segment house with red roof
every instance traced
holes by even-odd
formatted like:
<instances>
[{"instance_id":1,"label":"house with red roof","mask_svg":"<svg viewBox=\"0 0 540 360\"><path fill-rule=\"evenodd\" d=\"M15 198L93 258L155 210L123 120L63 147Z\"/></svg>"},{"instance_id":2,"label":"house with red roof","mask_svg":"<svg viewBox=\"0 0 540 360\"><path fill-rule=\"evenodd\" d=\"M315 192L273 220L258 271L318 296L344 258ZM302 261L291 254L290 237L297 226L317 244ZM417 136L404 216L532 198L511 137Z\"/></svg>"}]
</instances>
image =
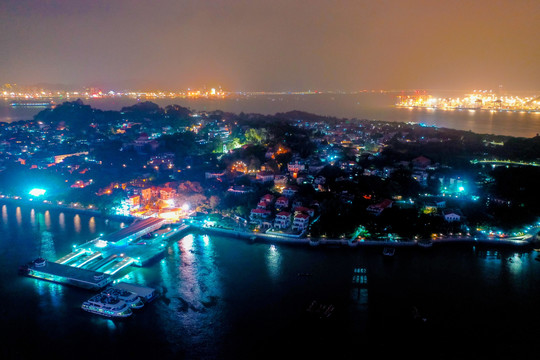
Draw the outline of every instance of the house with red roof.
<instances>
[{"instance_id":1,"label":"house with red roof","mask_svg":"<svg viewBox=\"0 0 540 360\"><path fill-rule=\"evenodd\" d=\"M271 203L273 202L274 198L275 197L271 194L267 194L263 196L260 201L262 202Z\"/></svg>"},{"instance_id":2,"label":"house with red roof","mask_svg":"<svg viewBox=\"0 0 540 360\"><path fill-rule=\"evenodd\" d=\"M250 219L253 221L260 221L266 219L270 217L271 212L270 210L255 208L256 209L252 209L250 215Z\"/></svg>"},{"instance_id":3,"label":"house with red roof","mask_svg":"<svg viewBox=\"0 0 540 360\"><path fill-rule=\"evenodd\" d=\"M275 204L276 208L285 208L289 206L289 200L287 197L283 196L282 196L277 199Z\"/></svg>"},{"instance_id":4,"label":"house with red roof","mask_svg":"<svg viewBox=\"0 0 540 360\"><path fill-rule=\"evenodd\" d=\"M391 208L393 203L393 201L388 199L386 199L381 202L376 204L373 204L368 206L367 211L375 215L379 215L387 208Z\"/></svg>"},{"instance_id":5,"label":"house with red roof","mask_svg":"<svg viewBox=\"0 0 540 360\"><path fill-rule=\"evenodd\" d=\"M306 231L309 225L309 215L302 213L297 213L299 214L295 214L292 226L292 230L297 231Z\"/></svg>"},{"instance_id":6,"label":"house with red roof","mask_svg":"<svg viewBox=\"0 0 540 360\"><path fill-rule=\"evenodd\" d=\"M291 213L284 211L277 213L274 222L274 227L282 229L287 228L291 225Z\"/></svg>"},{"instance_id":7,"label":"house with red roof","mask_svg":"<svg viewBox=\"0 0 540 360\"><path fill-rule=\"evenodd\" d=\"M296 208L295 206L293 210L295 214L298 213L303 213L307 214L311 217L315 216L314 215L314 209L309 208L301 206L297 206Z\"/></svg>"}]
</instances>

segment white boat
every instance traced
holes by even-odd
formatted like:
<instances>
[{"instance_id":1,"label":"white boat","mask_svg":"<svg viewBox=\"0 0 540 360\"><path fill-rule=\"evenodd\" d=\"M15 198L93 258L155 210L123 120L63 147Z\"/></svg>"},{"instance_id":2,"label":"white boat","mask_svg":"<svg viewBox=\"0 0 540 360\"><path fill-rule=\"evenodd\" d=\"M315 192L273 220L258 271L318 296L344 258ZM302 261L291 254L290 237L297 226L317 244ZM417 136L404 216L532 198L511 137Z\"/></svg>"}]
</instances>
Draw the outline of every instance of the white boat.
<instances>
[{"instance_id":1,"label":"white boat","mask_svg":"<svg viewBox=\"0 0 540 360\"><path fill-rule=\"evenodd\" d=\"M82 304L82 309L89 312L107 317L130 317L133 313L131 307L124 301L115 296L110 296L103 293L94 296L89 299Z\"/></svg>"},{"instance_id":2,"label":"white boat","mask_svg":"<svg viewBox=\"0 0 540 360\"><path fill-rule=\"evenodd\" d=\"M134 309L138 309L143 308L144 304L140 297L136 293L123 289L111 287L103 291L102 294L109 296L114 296L127 303L130 307Z\"/></svg>"}]
</instances>

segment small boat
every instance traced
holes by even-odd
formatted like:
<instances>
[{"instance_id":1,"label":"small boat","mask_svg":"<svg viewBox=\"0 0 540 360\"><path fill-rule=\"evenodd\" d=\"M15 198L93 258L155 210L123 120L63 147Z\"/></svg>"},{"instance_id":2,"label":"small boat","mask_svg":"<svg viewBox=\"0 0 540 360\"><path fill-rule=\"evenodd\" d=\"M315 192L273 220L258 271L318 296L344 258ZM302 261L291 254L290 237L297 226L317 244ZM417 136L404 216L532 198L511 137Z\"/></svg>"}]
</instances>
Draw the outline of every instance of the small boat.
<instances>
[{"instance_id":1,"label":"small boat","mask_svg":"<svg viewBox=\"0 0 540 360\"><path fill-rule=\"evenodd\" d=\"M296 275L301 276L311 276L314 274L310 273L299 273Z\"/></svg>"},{"instance_id":2,"label":"small boat","mask_svg":"<svg viewBox=\"0 0 540 360\"><path fill-rule=\"evenodd\" d=\"M385 247L383 250L383 255L390 257L394 256L395 252L395 248L391 247Z\"/></svg>"}]
</instances>

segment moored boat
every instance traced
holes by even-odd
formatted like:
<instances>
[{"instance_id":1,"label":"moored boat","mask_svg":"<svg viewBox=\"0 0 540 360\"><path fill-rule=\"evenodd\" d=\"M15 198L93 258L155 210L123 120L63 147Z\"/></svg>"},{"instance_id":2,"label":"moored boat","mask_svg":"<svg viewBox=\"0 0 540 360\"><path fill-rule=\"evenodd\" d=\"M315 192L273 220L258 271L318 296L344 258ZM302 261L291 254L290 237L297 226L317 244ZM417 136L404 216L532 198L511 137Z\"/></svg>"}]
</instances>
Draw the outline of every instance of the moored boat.
<instances>
[{"instance_id":1,"label":"moored boat","mask_svg":"<svg viewBox=\"0 0 540 360\"><path fill-rule=\"evenodd\" d=\"M102 293L94 296L89 299L82 304L81 308L86 311L107 317L118 317L123 318L131 316L133 313L130 306L124 301L115 296Z\"/></svg>"},{"instance_id":2,"label":"moored boat","mask_svg":"<svg viewBox=\"0 0 540 360\"><path fill-rule=\"evenodd\" d=\"M383 250L383 255L390 257L394 256L395 252L395 248L391 247L385 247Z\"/></svg>"},{"instance_id":3,"label":"moored boat","mask_svg":"<svg viewBox=\"0 0 540 360\"><path fill-rule=\"evenodd\" d=\"M109 296L113 296L125 302L133 309L138 309L143 308L144 304L140 297L136 293L122 289L118 288L111 287L103 291L102 294Z\"/></svg>"}]
</instances>

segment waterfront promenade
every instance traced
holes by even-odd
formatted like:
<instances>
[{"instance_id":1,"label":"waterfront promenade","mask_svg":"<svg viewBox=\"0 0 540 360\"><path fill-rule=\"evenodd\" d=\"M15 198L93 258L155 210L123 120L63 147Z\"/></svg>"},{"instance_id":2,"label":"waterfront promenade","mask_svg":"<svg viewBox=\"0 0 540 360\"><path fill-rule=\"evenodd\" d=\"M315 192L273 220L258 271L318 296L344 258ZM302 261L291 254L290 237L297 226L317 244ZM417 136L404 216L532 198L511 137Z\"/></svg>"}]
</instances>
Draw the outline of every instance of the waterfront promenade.
<instances>
[{"instance_id":1,"label":"waterfront promenade","mask_svg":"<svg viewBox=\"0 0 540 360\"><path fill-rule=\"evenodd\" d=\"M202 232L237 238L246 239L250 241L259 241L272 243L293 244L300 244L312 246L332 246L355 247L371 246L396 247L429 247L435 244L461 243L499 245L524 247L533 245L540 242L539 236L540 227L536 227L527 234L518 237L498 238L486 236L452 236L424 239L407 239L396 241L397 240L367 239L328 238L322 237L316 238L305 236L302 233L296 236L290 235L281 235L269 233L247 231L243 229L229 229L202 225L191 221L190 226L197 229Z\"/></svg>"}]
</instances>

